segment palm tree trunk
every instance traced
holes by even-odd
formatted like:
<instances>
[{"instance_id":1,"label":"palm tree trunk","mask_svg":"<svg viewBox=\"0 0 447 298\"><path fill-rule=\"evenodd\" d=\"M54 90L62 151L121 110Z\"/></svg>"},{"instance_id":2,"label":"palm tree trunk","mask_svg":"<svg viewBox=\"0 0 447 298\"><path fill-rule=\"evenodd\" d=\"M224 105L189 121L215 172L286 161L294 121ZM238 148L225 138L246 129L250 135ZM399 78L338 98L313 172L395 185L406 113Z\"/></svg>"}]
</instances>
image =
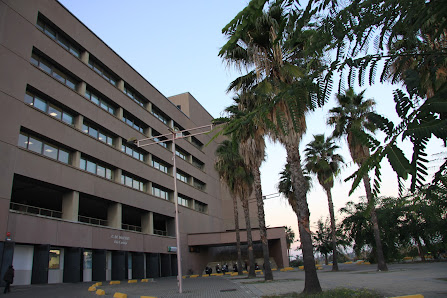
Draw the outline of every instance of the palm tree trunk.
<instances>
[{"instance_id":1,"label":"palm tree trunk","mask_svg":"<svg viewBox=\"0 0 447 298\"><path fill-rule=\"evenodd\" d=\"M273 280L273 276L270 263L269 256L269 251L267 235L267 231L265 223L264 203L263 201L262 194L261 179L260 172L259 168L255 168L253 173L254 177L254 186L256 199L257 203L258 213L259 226L260 230L260 235L263 253L264 263L264 280Z\"/></svg>"},{"instance_id":2,"label":"palm tree trunk","mask_svg":"<svg viewBox=\"0 0 447 298\"><path fill-rule=\"evenodd\" d=\"M328 199L329 211L330 215L331 227L332 245L333 251L333 262L332 271L338 271L337 251L336 236L336 226L335 221L334 208L332 199L331 190L330 188L327 188L326 191Z\"/></svg>"},{"instance_id":3,"label":"palm tree trunk","mask_svg":"<svg viewBox=\"0 0 447 298\"><path fill-rule=\"evenodd\" d=\"M373 229L376 247L377 258L378 264L378 271L388 271L383 252L382 243L380 237L380 233L378 221L376 212L375 208L375 204L373 204L373 198L370 183L370 179L368 175L365 175L363 178L368 203L371 208L371 221L373 225Z\"/></svg>"},{"instance_id":4,"label":"palm tree trunk","mask_svg":"<svg viewBox=\"0 0 447 298\"><path fill-rule=\"evenodd\" d=\"M424 251L423 250L421 241L419 236L413 238L415 239L417 243L418 251L420 257L423 262L427 261L425 259Z\"/></svg>"},{"instance_id":5,"label":"palm tree trunk","mask_svg":"<svg viewBox=\"0 0 447 298\"><path fill-rule=\"evenodd\" d=\"M236 235L236 241L237 255L237 259L238 275L242 275L242 257L241 250L240 237L239 222L238 209L237 204L237 200L236 196L232 195L233 199L234 218Z\"/></svg>"},{"instance_id":6,"label":"palm tree trunk","mask_svg":"<svg viewBox=\"0 0 447 298\"><path fill-rule=\"evenodd\" d=\"M328 254L324 254L325 256L325 265L328 265Z\"/></svg>"},{"instance_id":7,"label":"palm tree trunk","mask_svg":"<svg viewBox=\"0 0 447 298\"><path fill-rule=\"evenodd\" d=\"M249 269L248 277L250 278L254 278L256 277L255 268L255 264L253 248L253 243L252 239L251 226L249 213L248 198L244 198L242 201L244 212L246 224L247 240L248 251L249 263L250 268Z\"/></svg>"},{"instance_id":8,"label":"palm tree trunk","mask_svg":"<svg viewBox=\"0 0 447 298\"><path fill-rule=\"evenodd\" d=\"M322 291L319 281L316 269L310 228L309 217L309 211L307 201L308 182L306 180L302 172L299 150L298 145L286 144L287 160L290 166L290 171L293 188L295 196L299 231L303 254L303 258L305 274L305 285L303 293L314 293Z\"/></svg>"}]
</instances>

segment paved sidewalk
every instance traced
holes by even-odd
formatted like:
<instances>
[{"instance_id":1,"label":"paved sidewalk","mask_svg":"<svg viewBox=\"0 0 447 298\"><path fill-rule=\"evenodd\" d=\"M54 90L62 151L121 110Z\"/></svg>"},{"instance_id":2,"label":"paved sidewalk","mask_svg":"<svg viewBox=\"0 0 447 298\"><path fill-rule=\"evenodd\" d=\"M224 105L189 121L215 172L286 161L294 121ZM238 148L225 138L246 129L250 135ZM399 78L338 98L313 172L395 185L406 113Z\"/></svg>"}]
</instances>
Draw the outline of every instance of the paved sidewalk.
<instances>
[{"instance_id":1,"label":"paved sidewalk","mask_svg":"<svg viewBox=\"0 0 447 298\"><path fill-rule=\"evenodd\" d=\"M282 294L302 291L304 287L304 273L301 269L288 272L274 272L274 282L264 282L263 277L252 279L226 276L222 277L200 277L183 280L183 294L178 294L176 277L155 279L154 282L130 284L124 282L119 285L105 285L98 288L104 289L106 293L105 297L113 297L115 292L127 293L128 298L136 298L142 296L169 297L210 297L214 298L221 297L227 298L252 297L260 297L265 295ZM376 272L376 265L340 264L341 272L331 272L331 266L324 266L324 270L318 272L320 283L324 290L340 287L373 289L387 297L415 294L422 294L425 298L438 297L447 297L447 261L438 263L414 264L389 264L389 272ZM101 297L92 292L88 292L88 288L93 282L87 283L46 285L16 286L12 287L12 292L4 297L31 297L35 298L54 297ZM0 296L4 295L2 290Z\"/></svg>"}]
</instances>

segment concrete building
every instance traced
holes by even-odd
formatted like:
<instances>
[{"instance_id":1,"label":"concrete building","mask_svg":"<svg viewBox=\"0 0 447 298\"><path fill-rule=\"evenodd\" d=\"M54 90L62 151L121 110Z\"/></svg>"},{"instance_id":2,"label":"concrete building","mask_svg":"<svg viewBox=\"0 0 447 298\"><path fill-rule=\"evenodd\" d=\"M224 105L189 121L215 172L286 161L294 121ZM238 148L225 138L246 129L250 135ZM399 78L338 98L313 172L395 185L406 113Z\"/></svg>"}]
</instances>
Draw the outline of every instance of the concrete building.
<instances>
[{"instance_id":1,"label":"concrete building","mask_svg":"<svg viewBox=\"0 0 447 298\"><path fill-rule=\"evenodd\" d=\"M176 246L173 193L173 155L171 141L140 148L127 141L131 138L141 139L165 135L171 129L182 130L210 124L212 116L188 93L166 98L56 0L0 0L0 163L2 167L0 183L0 255L1 275L12 261L16 270L15 284L36 284L170 276L177 274L177 255L168 248ZM189 136L186 131L186 137L176 142L176 156L182 250L182 271L200 273L208 262L222 260L222 250L230 260L235 240L231 198L214 169L214 153L218 143L211 141L208 135ZM285 235L283 227L269 230L269 242L272 259L278 267L287 266ZM251 204L252 226L257 227L255 204ZM254 240L259 241L259 233L255 231Z\"/></svg>"}]
</instances>

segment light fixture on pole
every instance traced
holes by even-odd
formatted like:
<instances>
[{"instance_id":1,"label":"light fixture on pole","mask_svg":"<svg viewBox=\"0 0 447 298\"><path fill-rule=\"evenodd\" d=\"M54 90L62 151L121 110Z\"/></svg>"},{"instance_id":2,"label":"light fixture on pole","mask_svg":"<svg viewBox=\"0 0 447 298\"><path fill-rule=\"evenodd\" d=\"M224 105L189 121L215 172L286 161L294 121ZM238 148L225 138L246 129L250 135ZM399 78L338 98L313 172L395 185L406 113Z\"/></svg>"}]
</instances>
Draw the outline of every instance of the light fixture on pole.
<instances>
[{"instance_id":1,"label":"light fixture on pole","mask_svg":"<svg viewBox=\"0 0 447 298\"><path fill-rule=\"evenodd\" d=\"M176 241L177 249L177 260L178 274L177 279L178 283L179 293L182 293L182 278L181 255L181 246L179 224L178 198L177 183L176 151L176 145L175 141L178 139L182 139L186 137L191 137L197 135L208 133L213 129L213 124L202 126L184 130L179 131L169 128L170 133L149 138L138 140L134 138L129 139L128 142L132 142L138 147L143 147L155 144L164 143L172 140L173 164L174 194L175 212ZM196 131L198 130L207 130L191 134L185 135L184 136L184 132ZM172 138L164 140L158 140L162 137L166 137L168 136Z\"/></svg>"}]
</instances>

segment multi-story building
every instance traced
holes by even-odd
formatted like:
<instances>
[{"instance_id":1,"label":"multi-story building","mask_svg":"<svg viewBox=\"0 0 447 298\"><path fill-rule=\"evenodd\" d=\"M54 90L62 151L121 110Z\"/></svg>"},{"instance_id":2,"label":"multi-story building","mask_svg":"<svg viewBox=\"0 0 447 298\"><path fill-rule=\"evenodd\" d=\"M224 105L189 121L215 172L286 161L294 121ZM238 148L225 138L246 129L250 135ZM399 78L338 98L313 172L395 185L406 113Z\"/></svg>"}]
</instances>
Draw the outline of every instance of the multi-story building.
<instances>
[{"instance_id":1,"label":"multi-story building","mask_svg":"<svg viewBox=\"0 0 447 298\"><path fill-rule=\"evenodd\" d=\"M187 130L183 139L176 140L176 148L173 154L171 141L162 136L172 130L183 130L210 124L213 117L188 93L166 98L56 0L0 0L0 158L2 166L0 184L0 261L2 273L12 261L16 270L15 284L53 283L167 276L177 275L177 255L168 248L176 246L173 164L174 153L176 157L180 232L183 271L200 272L213 257L212 248L232 246L234 242L231 198L214 169L216 141L210 142L210 136L205 134L192 136ZM278 266L286 266L284 230L279 228L269 230L271 255ZM128 139L144 139L159 136L153 140L167 141L145 147L138 147Z\"/></svg>"}]
</instances>

